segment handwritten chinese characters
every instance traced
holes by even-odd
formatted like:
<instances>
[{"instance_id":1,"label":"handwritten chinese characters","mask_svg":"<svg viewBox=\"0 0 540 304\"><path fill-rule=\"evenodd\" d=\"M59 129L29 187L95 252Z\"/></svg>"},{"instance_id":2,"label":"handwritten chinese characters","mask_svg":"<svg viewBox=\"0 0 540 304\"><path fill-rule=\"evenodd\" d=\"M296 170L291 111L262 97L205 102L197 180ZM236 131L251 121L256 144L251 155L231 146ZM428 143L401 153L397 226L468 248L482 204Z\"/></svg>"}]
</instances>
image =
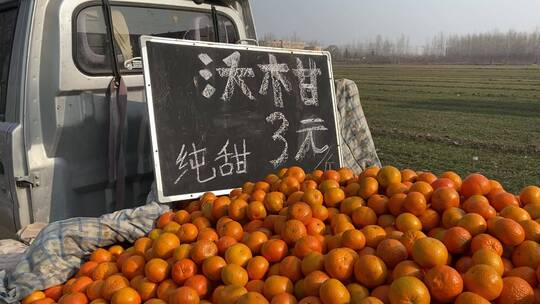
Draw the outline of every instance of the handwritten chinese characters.
<instances>
[{"instance_id":1,"label":"handwritten chinese characters","mask_svg":"<svg viewBox=\"0 0 540 304\"><path fill-rule=\"evenodd\" d=\"M309 58L309 68L304 68L303 63L298 57L297 60L297 69L293 70L295 75L298 77L300 84L300 93L302 101L307 105L311 105L318 106L318 99L317 78L321 73L320 69L318 69L313 61ZM309 78L309 82L305 81Z\"/></svg>"},{"instance_id":2,"label":"handwritten chinese characters","mask_svg":"<svg viewBox=\"0 0 540 304\"><path fill-rule=\"evenodd\" d=\"M325 152L329 149L328 145L318 148L315 143L313 135L314 131L327 131L328 129L323 125L324 121L318 118L313 119L306 119L301 121L302 129L298 130L297 133L306 134L302 143L295 157L296 160L298 161L302 160L307 152L308 152L311 148L314 154L321 154Z\"/></svg>"},{"instance_id":3,"label":"handwritten chinese characters","mask_svg":"<svg viewBox=\"0 0 540 304\"><path fill-rule=\"evenodd\" d=\"M297 89L302 103L307 106L319 107L318 78L322 74L320 70L312 59L307 59L307 66L299 57L295 58L296 66L292 69L285 63L279 63L275 54L268 54L268 63L257 64L257 68L242 65L240 52L236 51L221 60L225 66L216 68L218 76L227 80L220 99L224 101L230 101L234 96L237 89L250 100L257 100L252 92L257 92L262 96L267 96L271 89L273 93L273 106L278 109L284 108L284 93L290 94L293 89L291 82L287 76L296 78L298 85ZM315 142L314 133L328 131L323 119L316 117L312 117L301 121L301 129L296 131L302 138L301 143L293 153L295 161L301 162L309 151L316 155L325 153L330 147L326 145L318 147ZM285 115L281 111L270 113L266 118L266 122L274 125L279 123L279 126L272 136L273 140L283 146L280 155L270 161L273 167L277 168L286 163L289 157L289 144L286 137L290 124ZM207 81L215 75L206 67L214 61L208 54L202 53L197 57L205 67L199 71L199 75ZM263 74L258 90L251 90L246 82L246 79L254 78L256 71ZM199 169L200 162L193 161L192 169L197 170L197 178L201 184L216 177L215 167L210 178L200 180ZM227 162L219 167L221 177L233 174L233 168L231 164ZM210 99L217 90L214 86L207 84L201 93L206 99ZM222 149L219 156L227 161L228 154ZM195 146L193 146L193 157L197 156ZM179 170L183 169L182 165L177 163ZM179 178L187 171L183 170ZM228 140L223 149L228 147Z\"/></svg>"},{"instance_id":4,"label":"handwritten chinese characters","mask_svg":"<svg viewBox=\"0 0 540 304\"><path fill-rule=\"evenodd\" d=\"M206 183L215 179L219 176L223 177L230 176L234 174L246 174L248 166L247 160L251 152L247 151L245 138L240 145L234 144L231 146L228 139L212 161L216 166L207 167L211 163L207 161L207 148L198 148L194 142L188 147L183 143L176 160L176 165L178 168L179 174L174 183L178 184L190 169L195 172L198 183Z\"/></svg>"},{"instance_id":5,"label":"handwritten chinese characters","mask_svg":"<svg viewBox=\"0 0 540 304\"><path fill-rule=\"evenodd\" d=\"M234 95L236 87L239 87L243 95L252 100L257 100L246 83L245 78L255 78L255 72L254 68L241 66L241 53L237 51L222 60L226 67L218 67L216 69L220 77L227 79L226 84L221 97L222 101L230 101ZM257 64L258 68L264 75L262 82L258 88L258 93L262 96L267 95L271 86L273 93L273 99L275 107L280 108L284 108L283 97L283 90L288 93L292 91L292 85L287 77L287 73L291 72L287 64L278 62L276 56L272 54L268 54L268 64ZM296 58L296 68L292 70L292 74L297 78L301 101L308 106L318 106L318 89L317 84L321 71L313 60L309 59L306 69L303 62L300 58ZM214 75L207 67L214 60L208 55L204 53L198 56L205 67L198 72L208 82ZM201 94L208 99L212 97L216 90L216 88L207 83ZM196 85L198 81L194 81Z\"/></svg>"},{"instance_id":6,"label":"handwritten chinese characters","mask_svg":"<svg viewBox=\"0 0 540 304\"><path fill-rule=\"evenodd\" d=\"M211 98L215 92L216 90L212 85L208 84L207 84L204 89L202 93L203 96L207 98ZM204 79L207 81L212 77L213 77L213 73L209 70L206 68L199 70L199 75ZM201 62L206 66L207 66L214 61L206 54L200 54L198 57Z\"/></svg>"},{"instance_id":7,"label":"handwritten chinese characters","mask_svg":"<svg viewBox=\"0 0 540 304\"><path fill-rule=\"evenodd\" d=\"M222 96L221 99L225 101L229 101L232 97L234 95L235 87L238 86L241 88L242 93L250 99L254 100L255 98L248 87L244 81L244 77L249 77L253 78L255 76L254 72L252 68L243 68L239 67L240 57L241 56L239 52L234 52L233 54L223 60L223 62L229 67L225 68L217 68L218 73L222 77L227 78L227 83Z\"/></svg>"},{"instance_id":8,"label":"handwritten chinese characters","mask_svg":"<svg viewBox=\"0 0 540 304\"><path fill-rule=\"evenodd\" d=\"M258 64L259 68L265 73L259 92L262 95L266 95L268 90L269 85L271 80L272 87L274 95L274 103L276 107L282 108L284 107L281 87L282 85L286 92L291 92L291 84L283 74L289 72L289 67L285 64L278 64L275 56L269 53L269 64Z\"/></svg>"}]
</instances>

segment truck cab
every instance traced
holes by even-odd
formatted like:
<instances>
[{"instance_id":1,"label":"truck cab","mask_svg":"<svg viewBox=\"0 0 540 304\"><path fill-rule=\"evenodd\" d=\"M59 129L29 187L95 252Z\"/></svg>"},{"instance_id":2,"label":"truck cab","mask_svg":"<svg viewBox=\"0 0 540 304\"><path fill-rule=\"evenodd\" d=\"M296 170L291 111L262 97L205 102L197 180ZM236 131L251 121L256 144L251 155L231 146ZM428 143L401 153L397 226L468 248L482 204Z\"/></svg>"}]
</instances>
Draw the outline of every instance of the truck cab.
<instances>
[{"instance_id":1,"label":"truck cab","mask_svg":"<svg viewBox=\"0 0 540 304\"><path fill-rule=\"evenodd\" d=\"M199 1L183 0L101 0L0 0L0 239L14 237L17 230L35 222L48 222L79 216L94 216L143 204L153 182L153 173L147 112L145 102L139 36L150 35L180 39L211 41L226 43L248 43L257 39L248 0ZM116 181L111 180L111 122L115 118L107 92L114 73L112 61L116 61L118 70L127 89L127 104L125 114L125 124L120 124L125 135L122 141L124 156L122 162L125 169L125 199L120 203L115 199Z\"/></svg>"}]
</instances>

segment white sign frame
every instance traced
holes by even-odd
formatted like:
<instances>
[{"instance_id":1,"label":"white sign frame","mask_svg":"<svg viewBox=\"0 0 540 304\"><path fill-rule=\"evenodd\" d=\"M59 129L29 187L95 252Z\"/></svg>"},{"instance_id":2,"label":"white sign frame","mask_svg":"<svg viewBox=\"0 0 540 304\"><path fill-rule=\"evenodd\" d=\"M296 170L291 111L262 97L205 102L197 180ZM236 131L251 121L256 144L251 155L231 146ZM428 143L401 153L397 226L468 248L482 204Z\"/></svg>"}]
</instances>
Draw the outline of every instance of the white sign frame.
<instances>
[{"instance_id":1,"label":"white sign frame","mask_svg":"<svg viewBox=\"0 0 540 304\"><path fill-rule=\"evenodd\" d=\"M328 64L329 77L331 93L332 105L334 109L334 118L337 141L337 145L339 166L343 165L343 158L341 149L342 145L342 139L340 129L338 126L338 110L336 100L335 84L334 80L332 62L330 53L326 51L319 51L297 50L256 46L250 45L232 44L209 42L167 38L142 35L140 39L143 68L145 95L148 109L152 150L152 154L154 163L154 171L158 202L162 203L166 203L199 198L206 192L212 192L217 195L225 195L234 189L209 189L205 192L191 193L169 196L165 196L163 192L163 185L161 175L161 169L156 132L155 116L153 107L152 86L150 80L148 60L147 43L149 42L179 45L197 46L235 50L245 50L289 54L326 56Z\"/></svg>"}]
</instances>

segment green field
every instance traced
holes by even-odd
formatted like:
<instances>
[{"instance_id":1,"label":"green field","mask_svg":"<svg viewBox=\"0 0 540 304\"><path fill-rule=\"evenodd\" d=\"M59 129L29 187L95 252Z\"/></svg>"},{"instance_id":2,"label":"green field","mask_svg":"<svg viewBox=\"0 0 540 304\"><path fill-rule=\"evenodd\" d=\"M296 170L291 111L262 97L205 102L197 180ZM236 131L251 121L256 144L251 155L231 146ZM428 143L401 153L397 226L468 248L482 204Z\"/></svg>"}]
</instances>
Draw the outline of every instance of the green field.
<instances>
[{"instance_id":1,"label":"green field","mask_svg":"<svg viewBox=\"0 0 540 304\"><path fill-rule=\"evenodd\" d=\"M409 167L418 170L428 170L438 173L448 170L453 170L463 175L477 171L502 182L506 189L517 193L524 185L540 184L540 67L535 66L391 65L358 65L337 63L334 68L335 77L353 79L359 86L362 104L372 132L379 156L384 164L391 164L401 168Z\"/></svg>"}]
</instances>

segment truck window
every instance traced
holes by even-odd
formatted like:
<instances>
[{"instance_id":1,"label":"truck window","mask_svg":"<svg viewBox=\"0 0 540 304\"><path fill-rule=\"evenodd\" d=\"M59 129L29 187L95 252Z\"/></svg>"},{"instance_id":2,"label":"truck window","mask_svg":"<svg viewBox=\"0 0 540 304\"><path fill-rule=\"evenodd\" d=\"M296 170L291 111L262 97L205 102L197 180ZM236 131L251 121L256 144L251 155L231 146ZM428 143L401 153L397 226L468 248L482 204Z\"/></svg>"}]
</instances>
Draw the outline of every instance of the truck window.
<instances>
[{"instance_id":1,"label":"truck window","mask_svg":"<svg viewBox=\"0 0 540 304\"><path fill-rule=\"evenodd\" d=\"M6 104L7 90L8 78L12 48L13 40L15 29L18 9L17 4L14 2L3 5L0 5L0 120L3 121L5 117Z\"/></svg>"},{"instance_id":2,"label":"truck window","mask_svg":"<svg viewBox=\"0 0 540 304\"><path fill-rule=\"evenodd\" d=\"M208 41L214 41L214 30L211 13L207 12L191 11L157 8L150 8L130 6L113 6L111 14L113 20L114 36L118 61L123 72L131 72L124 67L123 62L141 56L139 41L141 34L180 39ZM102 6L90 6L81 10L76 17L76 37L74 55L75 62L84 73L92 75L104 75L111 74L110 51L106 44L107 38ZM220 14L218 18L220 42L235 43L239 40L233 21ZM132 72L141 72L136 69Z\"/></svg>"}]
</instances>

